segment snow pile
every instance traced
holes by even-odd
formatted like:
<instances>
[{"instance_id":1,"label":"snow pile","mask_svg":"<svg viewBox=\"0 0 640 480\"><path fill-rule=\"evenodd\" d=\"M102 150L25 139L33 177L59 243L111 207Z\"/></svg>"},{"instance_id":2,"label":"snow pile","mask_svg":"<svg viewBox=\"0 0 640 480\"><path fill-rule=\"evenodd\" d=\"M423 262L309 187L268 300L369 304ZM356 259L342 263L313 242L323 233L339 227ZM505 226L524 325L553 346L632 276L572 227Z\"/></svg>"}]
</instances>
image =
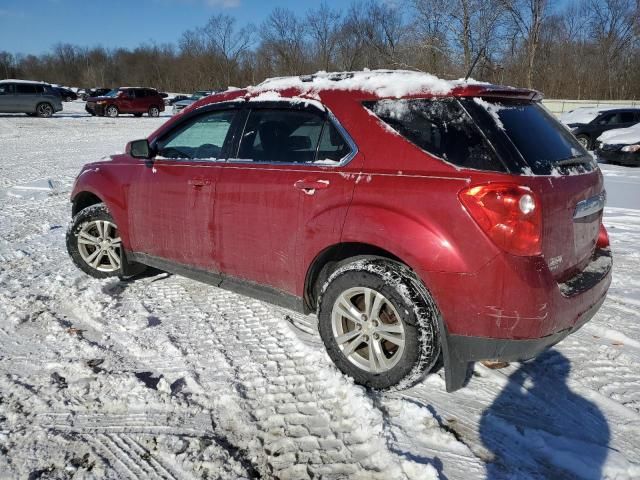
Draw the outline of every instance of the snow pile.
<instances>
[{"instance_id":1,"label":"snow pile","mask_svg":"<svg viewBox=\"0 0 640 480\"><path fill-rule=\"evenodd\" d=\"M640 143L640 123L630 127L605 131L597 140L604 144L615 145L622 144L626 145Z\"/></svg>"},{"instance_id":2,"label":"snow pile","mask_svg":"<svg viewBox=\"0 0 640 480\"><path fill-rule=\"evenodd\" d=\"M258 85L247 89L251 94L274 90L298 89L302 92L313 95L322 90L358 90L370 92L380 97L391 97L400 98L408 95L421 94L446 94L459 86L484 83L472 79L451 81L442 79L428 73L398 70L374 70L369 71L339 74L322 72L306 77L281 77L269 79Z\"/></svg>"}]
</instances>

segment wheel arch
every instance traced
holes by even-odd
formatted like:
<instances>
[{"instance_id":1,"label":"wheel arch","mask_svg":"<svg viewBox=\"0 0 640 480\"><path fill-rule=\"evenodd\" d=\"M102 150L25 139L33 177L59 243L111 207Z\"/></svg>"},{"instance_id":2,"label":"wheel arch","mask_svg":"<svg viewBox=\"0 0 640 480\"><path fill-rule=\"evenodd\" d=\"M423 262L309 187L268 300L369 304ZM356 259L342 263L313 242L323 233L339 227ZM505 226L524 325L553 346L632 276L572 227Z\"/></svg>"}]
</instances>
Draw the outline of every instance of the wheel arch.
<instances>
[{"instance_id":1,"label":"wheel arch","mask_svg":"<svg viewBox=\"0 0 640 480\"><path fill-rule=\"evenodd\" d=\"M92 192L88 191L81 191L74 196L72 200L72 216L74 216L83 209L96 204L104 202L99 196Z\"/></svg>"},{"instance_id":2,"label":"wheel arch","mask_svg":"<svg viewBox=\"0 0 640 480\"><path fill-rule=\"evenodd\" d=\"M390 252L382 248L372 244L356 242L344 242L329 246L317 254L307 269L304 286L303 295L303 302L305 313L315 312L317 305L317 298L321 287L332 271L332 267L344 260L355 257L367 255L387 258L404 264L410 267L407 263L397 256Z\"/></svg>"}]
</instances>

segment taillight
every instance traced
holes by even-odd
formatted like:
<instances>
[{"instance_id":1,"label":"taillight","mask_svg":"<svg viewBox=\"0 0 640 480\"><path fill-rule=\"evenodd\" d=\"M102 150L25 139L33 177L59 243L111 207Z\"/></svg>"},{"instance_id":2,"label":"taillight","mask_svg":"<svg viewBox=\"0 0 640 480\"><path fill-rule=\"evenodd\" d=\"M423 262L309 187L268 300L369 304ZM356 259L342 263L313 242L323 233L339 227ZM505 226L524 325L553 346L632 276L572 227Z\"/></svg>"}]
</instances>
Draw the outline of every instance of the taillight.
<instances>
[{"instance_id":1,"label":"taillight","mask_svg":"<svg viewBox=\"0 0 640 480\"><path fill-rule=\"evenodd\" d=\"M610 243L608 233L606 229L602 223L601 222L599 232L596 245L599 248L604 248L609 247Z\"/></svg>"},{"instance_id":2,"label":"taillight","mask_svg":"<svg viewBox=\"0 0 640 480\"><path fill-rule=\"evenodd\" d=\"M529 188L520 185L496 183L469 187L459 192L459 197L463 204L481 228L497 246L509 253L520 256L533 256L541 254L541 244L542 218L540 204L535 195Z\"/></svg>"}]
</instances>

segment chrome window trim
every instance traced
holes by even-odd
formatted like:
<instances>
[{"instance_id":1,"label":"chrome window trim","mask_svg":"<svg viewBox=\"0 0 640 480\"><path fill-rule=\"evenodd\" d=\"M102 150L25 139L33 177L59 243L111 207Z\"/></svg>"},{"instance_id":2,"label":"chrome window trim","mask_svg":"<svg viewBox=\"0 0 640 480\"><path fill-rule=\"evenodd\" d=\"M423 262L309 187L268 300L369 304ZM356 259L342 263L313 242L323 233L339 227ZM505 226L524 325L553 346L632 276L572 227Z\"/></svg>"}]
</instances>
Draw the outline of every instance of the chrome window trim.
<instances>
[{"instance_id":1,"label":"chrome window trim","mask_svg":"<svg viewBox=\"0 0 640 480\"><path fill-rule=\"evenodd\" d=\"M252 165L267 165L292 166L298 166L336 168L343 167L350 163L359 151L355 142L333 113L323 105L328 119L336 128L346 141L351 151L338 162L334 164L330 164L310 162L277 162L261 161L257 162L251 159L229 158L223 163L231 164Z\"/></svg>"}]
</instances>

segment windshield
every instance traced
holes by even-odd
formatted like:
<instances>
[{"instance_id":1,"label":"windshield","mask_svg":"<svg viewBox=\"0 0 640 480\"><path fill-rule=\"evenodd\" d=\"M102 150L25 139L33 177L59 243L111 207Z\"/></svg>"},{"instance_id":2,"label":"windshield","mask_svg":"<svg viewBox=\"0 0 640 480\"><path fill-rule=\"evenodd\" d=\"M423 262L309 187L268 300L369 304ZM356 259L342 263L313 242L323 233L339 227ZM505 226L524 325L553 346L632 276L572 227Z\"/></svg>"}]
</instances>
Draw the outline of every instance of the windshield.
<instances>
[{"instance_id":1,"label":"windshield","mask_svg":"<svg viewBox=\"0 0 640 480\"><path fill-rule=\"evenodd\" d=\"M512 147L516 149L526 164L522 172L540 175L548 175L592 171L596 165L592 157L578 142L575 137L544 108L537 102L518 100L490 100L476 98L462 100L463 104L483 129L497 130L505 133Z\"/></svg>"},{"instance_id":2,"label":"windshield","mask_svg":"<svg viewBox=\"0 0 640 480\"><path fill-rule=\"evenodd\" d=\"M116 97L118 94L120 90L118 89L115 89L111 90L107 93L102 96L109 97Z\"/></svg>"}]
</instances>

